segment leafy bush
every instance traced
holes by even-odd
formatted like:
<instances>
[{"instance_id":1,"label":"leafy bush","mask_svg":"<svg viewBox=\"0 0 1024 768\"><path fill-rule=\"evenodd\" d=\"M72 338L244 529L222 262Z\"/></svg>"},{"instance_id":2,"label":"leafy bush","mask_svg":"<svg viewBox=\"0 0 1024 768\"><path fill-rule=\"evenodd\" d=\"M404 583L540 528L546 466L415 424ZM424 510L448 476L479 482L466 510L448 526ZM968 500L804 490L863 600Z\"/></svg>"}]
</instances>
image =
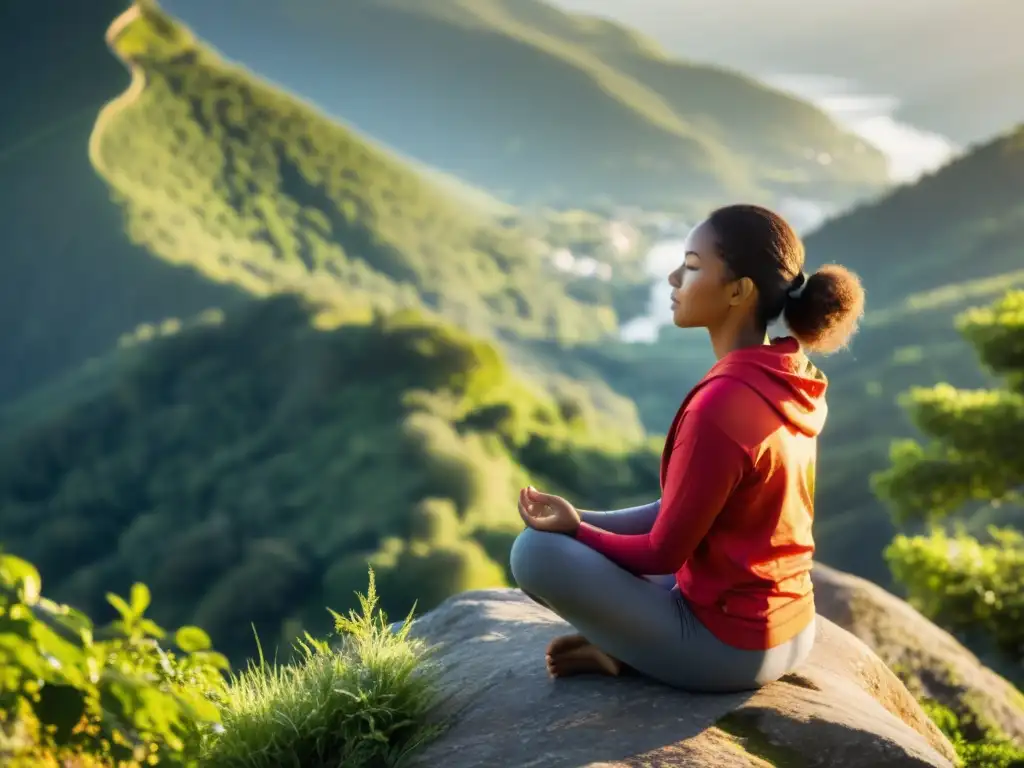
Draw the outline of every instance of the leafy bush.
<instances>
[{"instance_id":1,"label":"leafy bush","mask_svg":"<svg viewBox=\"0 0 1024 768\"><path fill-rule=\"evenodd\" d=\"M504 585L510 535L523 529L513 504L517 489L528 483L569 494L581 507L624 506L657 489L657 449L597 426L589 403L577 402L574 411L515 376L493 346L452 327L406 312L325 329L316 308L293 296L277 296L225 313L223 319L151 341L86 402L40 412L31 427L9 431L0 445L0 527L8 551L32 561L56 588L55 596L101 621L109 606L96 598L139 581L151 586L155 620L166 625L196 624L208 631L218 649L240 664L254 653L251 624L267 642L290 650L296 625L317 635L330 629L324 604L345 612L373 562L389 613L405 614L415 602L427 610L454 591Z\"/></svg>"},{"instance_id":2,"label":"leafy bush","mask_svg":"<svg viewBox=\"0 0 1024 768\"><path fill-rule=\"evenodd\" d=\"M895 577L907 590L909 600L927 616L936 617L952 630L981 630L1003 651L1016 659L1024 656L1024 535L1013 529L993 529L989 530L990 542L983 542L961 530L951 534L937 528L928 536L897 536L885 552Z\"/></svg>"},{"instance_id":3,"label":"leafy bush","mask_svg":"<svg viewBox=\"0 0 1024 768\"><path fill-rule=\"evenodd\" d=\"M928 536L898 536L885 553L895 576L907 588L910 601L926 615L953 630L982 630L1016 661L1024 657L1024 598L1020 597L1024 579L1024 537L1017 529L989 527L989 541L980 540L959 529L952 537L937 524L967 505L989 502L995 505L1018 503L1024 483L1024 453L1019 449L1024 421L1024 291L1011 291L991 306L969 310L958 319L958 328L977 350L985 367L1004 379L1004 388L988 390L958 390L946 384L913 390L904 400L915 423L931 440L925 446L915 441L900 441L892 447L892 467L872 478L877 493L890 504L897 523L929 520L933 529Z\"/></svg>"},{"instance_id":4,"label":"leafy bush","mask_svg":"<svg viewBox=\"0 0 1024 768\"><path fill-rule=\"evenodd\" d=\"M1019 502L1024 476L1020 440L1024 427L1024 292L1011 292L991 306L968 311L958 319L959 329L975 347L986 367L1006 382L1002 389L968 391L941 384L928 389L916 389L903 399L916 425L931 439L926 445L909 440L893 444L891 468L873 477L874 490L889 504L898 525L926 521L931 529L927 535L898 535L884 552L894 577L907 591L908 600L927 616L952 631L983 637L985 646L999 649L1016 666L1024 656L1024 533L1013 527L988 526L985 539L970 535L955 514L968 505L988 502L995 506ZM956 713L933 706L932 711L968 766L1007 766L1024 762L1024 751L979 722L956 723ZM941 524L953 516L952 532Z\"/></svg>"},{"instance_id":5,"label":"leafy bush","mask_svg":"<svg viewBox=\"0 0 1024 768\"><path fill-rule=\"evenodd\" d=\"M445 726L432 715L437 699L437 674L425 645L409 637L412 612L395 632L380 609L372 568L367 593L358 595L360 609L345 616L332 611L339 648L305 634L295 665L269 664L262 656L243 673L226 676L227 659L212 650L205 631L190 625L169 635L145 615L151 597L145 585L135 584L127 601L116 595L107 595L120 618L98 630L85 615L42 597L37 569L22 559L0 553L0 763L15 768L182 766L348 766L396 766Z\"/></svg>"},{"instance_id":6,"label":"leafy bush","mask_svg":"<svg viewBox=\"0 0 1024 768\"><path fill-rule=\"evenodd\" d=\"M1020 768L1024 763L1024 749L1000 734L989 732L980 740L968 740L963 734L963 725L952 710L932 700L922 700L921 704L926 713L953 744L961 765L965 768Z\"/></svg>"},{"instance_id":7,"label":"leafy bush","mask_svg":"<svg viewBox=\"0 0 1024 768\"><path fill-rule=\"evenodd\" d=\"M197 765L202 739L221 719L215 702L224 689L225 658L210 649L209 637L197 627L183 627L170 636L144 615L151 599L145 585L134 584L128 602L114 594L107 597L120 616L109 626L98 630L84 614L41 597L39 574L31 564L14 556L0 554L0 758L12 766L55 766L73 758L78 765L146 765ZM177 653L160 647L163 640L171 640Z\"/></svg>"}]
</instances>

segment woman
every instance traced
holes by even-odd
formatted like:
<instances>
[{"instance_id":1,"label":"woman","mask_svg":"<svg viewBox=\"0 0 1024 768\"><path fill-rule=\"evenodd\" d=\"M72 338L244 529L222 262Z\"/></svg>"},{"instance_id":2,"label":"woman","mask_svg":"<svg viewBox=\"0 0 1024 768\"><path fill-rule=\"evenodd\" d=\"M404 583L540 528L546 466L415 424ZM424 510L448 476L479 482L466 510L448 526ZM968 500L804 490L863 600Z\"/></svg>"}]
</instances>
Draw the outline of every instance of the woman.
<instances>
[{"instance_id":1,"label":"woman","mask_svg":"<svg viewBox=\"0 0 1024 768\"><path fill-rule=\"evenodd\" d=\"M856 275L834 264L805 277L803 244L783 218L759 206L739 205L719 209L687 236L684 262L669 276L674 324L683 328L707 327L718 362L685 398L669 430L661 463L661 498L651 505L614 512L578 512L568 500L527 488L520 492L519 513L528 527L515 541L511 555L512 574L522 590L569 622L580 633L553 639L547 650L548 671L556 678L585 672L617 675L629 669L686 690L712 692L752 690L783 676L807 659L815 638L815 612L810 575L814 546L812 531L816 441L826 418L826 379L807 359L803 350L828 353L847 344L863 311L864 294ZM767 326L782 315L792 336L768 340Z\"/></svg>"}]
</instances>

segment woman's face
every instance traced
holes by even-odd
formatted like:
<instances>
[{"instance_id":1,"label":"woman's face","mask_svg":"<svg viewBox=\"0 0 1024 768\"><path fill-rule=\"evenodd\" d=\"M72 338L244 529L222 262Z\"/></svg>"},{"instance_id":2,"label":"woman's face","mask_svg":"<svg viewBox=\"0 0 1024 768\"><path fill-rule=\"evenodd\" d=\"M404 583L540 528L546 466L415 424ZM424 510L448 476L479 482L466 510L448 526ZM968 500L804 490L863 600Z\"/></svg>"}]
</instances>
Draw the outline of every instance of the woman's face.
<instances>
[{"instance_id":1,"label":"woman's face","mask_svg":"<svg viewBox=\"0 0 1024 768\"><path fill-rule=\"evenodd\" d=\"M718 254L713 230L706 221L691 230L685 242L683 263L669 275L668 282L672 288L671 297L674 324L680 328L713 327L720 324L736 301L737 285L725 263Z\"/></svg>"}]
</instances>

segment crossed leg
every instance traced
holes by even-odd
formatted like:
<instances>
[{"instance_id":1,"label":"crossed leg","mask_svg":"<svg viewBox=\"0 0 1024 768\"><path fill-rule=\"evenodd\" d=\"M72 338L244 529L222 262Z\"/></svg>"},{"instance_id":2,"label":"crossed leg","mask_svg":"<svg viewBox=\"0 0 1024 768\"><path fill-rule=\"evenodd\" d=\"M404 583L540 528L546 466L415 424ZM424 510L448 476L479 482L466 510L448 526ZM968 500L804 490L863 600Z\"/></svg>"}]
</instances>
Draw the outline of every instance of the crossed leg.
<instances>
[{"instance_id":1,"label":"crossed leg","mask_svg":"<svg viewBox=\"0 0 1024 768\"><path fill-rule=\"evenodd\" d=\"M785 674L807 659L813 645L815 631L813 623L794 639L767 651L744 651L721 642L697 620L677 590L627 572L607 558L569 536L526 529L517 539L511 553L512 573L521 590L572 625L577 633L558 638L548 648L548 668L557 676L592 672L617 676L628 669L675 687L700 692L723 692L752 690Z\"/></svg>"},{"instance_id":2,"label":"crossed leg","mask_svg":"<svg viewBox=\"0 0 1024 768\"><path fill-rule=\"evenodd\" d=\"M581 634L576 633L557 637L547 646L546 663L549 674L553 677L565 677L581 674L595 673L615 676L630 670L626 665L602 651ZM660 508L660 500L644 505L609 511L585 511L580 514L584 522L607 531L624 535L636 535L648 533L652 528ZM647 577L652 581L663 584L668 589L674 582L674 577Z\"/></svg>"}]
</instances>

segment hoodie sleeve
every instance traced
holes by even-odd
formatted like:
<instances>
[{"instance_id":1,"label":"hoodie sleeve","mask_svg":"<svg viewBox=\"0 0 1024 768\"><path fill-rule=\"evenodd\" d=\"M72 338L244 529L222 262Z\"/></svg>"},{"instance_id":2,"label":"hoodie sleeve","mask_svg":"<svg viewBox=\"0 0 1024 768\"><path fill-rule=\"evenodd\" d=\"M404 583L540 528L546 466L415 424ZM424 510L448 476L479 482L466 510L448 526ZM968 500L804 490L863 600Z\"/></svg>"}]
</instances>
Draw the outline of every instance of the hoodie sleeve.
<instances>
[{"instance_id":1,"label":"hoodie sleeve","mask_svg":"<svg viewBox=\"0 0 1024 768\"><path fill-rule=\"evenodd\" d=\"M697 409L685 414L679 425L666 474L660 512L650 533L640 535L622 535L608 532L586 523L582 523L575 538L633 573L653 575L675 573L681 568L703 538L750 466L749 454L743 447L727 435L705 411Z\"/></svg>"}]
</instances>

